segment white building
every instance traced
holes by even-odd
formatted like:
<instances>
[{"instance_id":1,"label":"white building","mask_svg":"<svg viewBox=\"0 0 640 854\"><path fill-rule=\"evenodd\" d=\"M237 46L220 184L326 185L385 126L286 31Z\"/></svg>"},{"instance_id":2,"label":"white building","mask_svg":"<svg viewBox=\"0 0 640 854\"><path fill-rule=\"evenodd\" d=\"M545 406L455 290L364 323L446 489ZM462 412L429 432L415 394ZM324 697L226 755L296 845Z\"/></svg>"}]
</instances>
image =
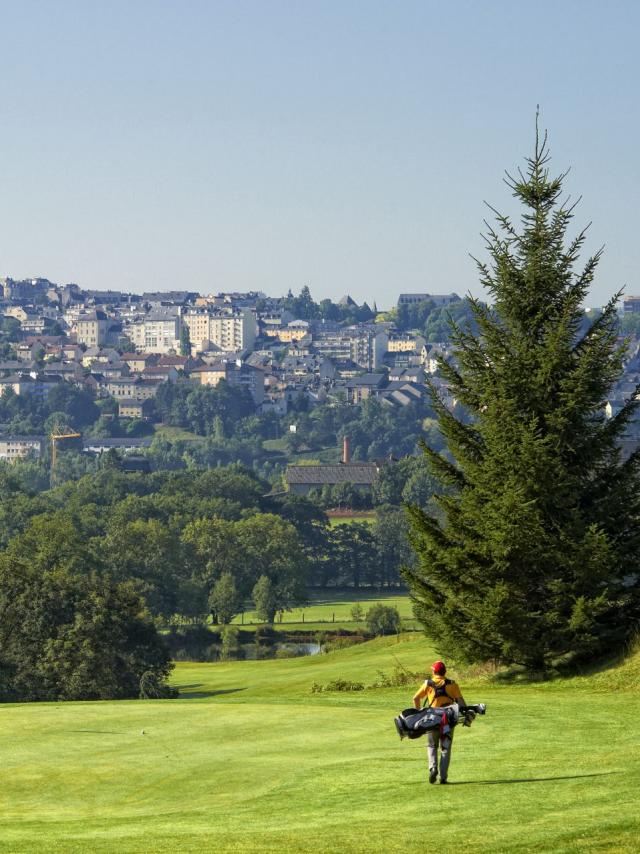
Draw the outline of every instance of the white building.
<instances>
[{"instance_id":1,"label":"white building","mask_svg":"<svg viewBox=\"0 0 640 854\"><path fill-rule=\"evenodd\" d=\"M221 311L214 308L198 306L187 310L183 316L182 321L189 329L190 341L196 352L203 352L212 348L216 348L224 352L236 352L253 349L257 332L257 324L255 315L250 309Z\"/></svg>"},{"instance_id":2,"label":"white building","mask_svg":"<svg viewBox=\"0 0 640 854\"><path fill-rule=\"evenodd\" d=\"M18 436L2 436L0 439L0 460L5 460L10 462L30 456L40 457L42 451L43 437L31 436L26 437Z\"/></svg>"},{"instance_id":3,"label":"white building","mask_svg":"<svg viewBox=\"0 0 640 854\"><path fill-rule=\"evenodd\" d=\"M126 327L126 333L137 349L143 352L165 354L171 352L178 352L180 347L181 318L178 313L170 312L151 312L142 319Z\"/></svg>"}]
</instances>

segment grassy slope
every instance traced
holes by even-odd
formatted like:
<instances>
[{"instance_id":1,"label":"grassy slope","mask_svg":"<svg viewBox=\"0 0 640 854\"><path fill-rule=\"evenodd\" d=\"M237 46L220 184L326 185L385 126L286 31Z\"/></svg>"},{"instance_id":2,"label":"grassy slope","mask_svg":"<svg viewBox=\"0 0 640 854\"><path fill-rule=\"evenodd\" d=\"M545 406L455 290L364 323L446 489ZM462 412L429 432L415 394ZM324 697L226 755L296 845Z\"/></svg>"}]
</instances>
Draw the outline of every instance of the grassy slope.
<instances>
[{"instance_id":1,"label":"grassy slope","mask_svg":"<svg viewBox=\"0 0 640 854\"><path fill-rule=\"evenodd\" d=\"M443 788L425 783L424 741L399 742L390 720L408 701L411 689L388 689L352 694L309 694L310 683L342 677L371 682L379 668L390 671L397 659L410 669L423 669L435 654L416 636L402 642L380 640L322 657L279 661L179 665L174 676L186 699L161 702L82 703L0 706L0 752L2 763L0 851L25 852L287 851L390 852L420 846L443 852L472 848L486 851L635 851L640 830L636 804L640 790L640 754L636 723L640 709L640 655L602 674L540 685L496 686L482 681L462 683L467 699L489 702L489 715L456 734L450 786ZM614 681L623 687L615 697L607 690Z\"/></svg>"}]
</instances>

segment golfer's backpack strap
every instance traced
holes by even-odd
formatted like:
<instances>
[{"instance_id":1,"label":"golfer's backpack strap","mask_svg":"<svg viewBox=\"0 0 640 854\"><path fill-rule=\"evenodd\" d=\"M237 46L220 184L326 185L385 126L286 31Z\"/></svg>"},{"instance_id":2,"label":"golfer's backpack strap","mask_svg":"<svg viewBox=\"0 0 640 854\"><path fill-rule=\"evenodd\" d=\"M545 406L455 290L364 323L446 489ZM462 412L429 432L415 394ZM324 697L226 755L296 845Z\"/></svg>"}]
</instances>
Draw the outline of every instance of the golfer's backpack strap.
<instances>
[{"instance_id":1,"label":"golfer's backpack strap","mask_svg":"<svg viewBox=\"0 0 640 854\"><path fill-rule=\"evenodd\" d=\"M448 685L452 684L452 680L445 678L443 683L437 686L433 679L427 679L426 684L434 691L434 695L433 700L442 697L446 697L453 701L453 698L447 693L446 689ZM427 705L431 706L431 702Z\"/></svg>"}]
</instances>

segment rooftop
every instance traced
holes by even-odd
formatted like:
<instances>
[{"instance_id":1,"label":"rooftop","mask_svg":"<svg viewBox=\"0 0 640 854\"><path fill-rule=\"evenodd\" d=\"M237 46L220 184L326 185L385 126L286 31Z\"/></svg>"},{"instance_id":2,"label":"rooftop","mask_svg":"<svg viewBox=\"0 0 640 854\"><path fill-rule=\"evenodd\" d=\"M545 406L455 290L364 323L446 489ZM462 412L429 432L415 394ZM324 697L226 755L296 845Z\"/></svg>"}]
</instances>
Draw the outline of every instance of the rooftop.
<instances>
[{"instance_id":1,"label":"rooftop","mask_svg":"<svg viewBox=\"0 0 640 854\"><path fill-rule=\"evenodd\" d=\"M287 467L285 477L288 484L315 484L319 485L343 483L364 484L372 484L376 479L378 472L378 467L376 463L364 462L332 465L291 465Z\"/></svg>"}]
</instances>

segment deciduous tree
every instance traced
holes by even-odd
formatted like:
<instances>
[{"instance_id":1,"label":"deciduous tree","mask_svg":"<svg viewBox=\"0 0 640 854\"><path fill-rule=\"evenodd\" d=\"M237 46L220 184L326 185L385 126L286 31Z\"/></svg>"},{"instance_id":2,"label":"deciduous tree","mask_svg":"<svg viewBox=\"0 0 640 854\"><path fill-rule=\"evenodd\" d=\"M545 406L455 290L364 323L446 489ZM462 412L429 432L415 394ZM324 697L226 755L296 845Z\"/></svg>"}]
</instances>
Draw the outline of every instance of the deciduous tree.
<instances>
[{"instance_id":1,"label":"deciduous tree","mask_svg":"<svg viewBox=\"0 0 640 854\"><path fill-rule=\"evenodd\" d=\"M277 601L274 589L270 580L266 575L262 575L255 584L252 593L252 597L257 615L259 619L267 623L273 623L277 608Z\"/></svg>"},{"instance_id":2,"label":"deciduous tree","mask_svg":"<svg viewBox=\"0 0 640 854\"><path fill-rule=\"evenodd\" d=\"M212 614L216 622L220 625L228 625L239 610L241 601L237 591L233 576L230 572L224 572L214 585L209 596L209 606Z\"/></svg>"}]
</instances>

